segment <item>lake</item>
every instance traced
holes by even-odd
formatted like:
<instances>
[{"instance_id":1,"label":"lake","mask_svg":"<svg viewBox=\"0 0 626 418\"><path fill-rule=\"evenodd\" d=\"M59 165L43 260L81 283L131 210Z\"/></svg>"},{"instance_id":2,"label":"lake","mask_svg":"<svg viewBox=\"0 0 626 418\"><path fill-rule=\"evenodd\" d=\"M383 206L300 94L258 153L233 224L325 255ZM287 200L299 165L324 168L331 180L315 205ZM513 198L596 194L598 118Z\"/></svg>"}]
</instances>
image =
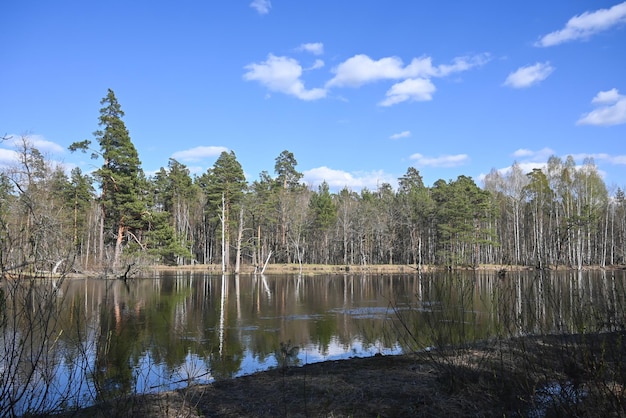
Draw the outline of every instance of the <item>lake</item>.
<instances>
[{"instance_id":1,"label":"lake","mask_svg":"<svg viewBox=\"0 0 626 418\"><path fill-rule=\"evenodd\" d=\"M120 280L70 279L59 283L49 280L40 281L29 289L8 289L4 282L4 303L0 305L0 317L4 318L0 363L4 402L10 398L15 411L24 412L30 404L41 410L87 405L124 394L154 392L248 374L275 367L382 354L388 355L453 345L461 345L490 338L549 333L595 332L620 328L625 323L625 271L568 271L539 274L534 272L510 272L503 278L491 272L438 273L393 275L241 276L218 276L195 272L165 273L156 278ZM16 340L28 342L19 359L12 352ZM41 307L54 307L54 315L37 317L47 311ZM43 305L37 295L51 298ZM21 389L27 396L15 397Z\"/></svg>"}]
</instances>

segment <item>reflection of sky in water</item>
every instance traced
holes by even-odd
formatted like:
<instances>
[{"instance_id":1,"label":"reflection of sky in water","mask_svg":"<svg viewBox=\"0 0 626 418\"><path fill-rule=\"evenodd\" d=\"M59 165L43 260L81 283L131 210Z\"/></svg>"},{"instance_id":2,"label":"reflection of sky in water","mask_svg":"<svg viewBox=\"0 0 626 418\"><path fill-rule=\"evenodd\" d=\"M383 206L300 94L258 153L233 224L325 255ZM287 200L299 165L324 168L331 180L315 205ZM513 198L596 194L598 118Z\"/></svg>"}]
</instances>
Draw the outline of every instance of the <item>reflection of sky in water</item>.
<instances>
[{"instance_id":1,"label":"reflection of sky in water","mask_svg":"<svg viewBox=\"0 0 626 418\"><path fill-rule=\"evenodd\" d=\"M348 359L355 357L364 357L373 356L378 353L389 355L397 355L402 353L402 349L399 345L389 348L383 348L383 344L380 341L372 345L365 346L361 340L356 338L348 345L342 343L334 336L325 351L322 347L312 344L307 344L300 348L297 357L299 366L325 361ZM259 359L252 356L250 352L246 352L246 354L237 377L277 367L278 362L275 356L270 356L264 361L259 361Z\"/></svg>"},{"instance_id":2,"label":"reflection of sky in water","mask_svg":"<svg viewBox=\"0 0 626 418\"><path fill-rule=\"evenodd\" d=\"M158 364L153 362L151 354L149 352L142 356L135 370L137 380L136 385L137 392L142 393L148 393L183 388L189 386L189 384L204 384L212 382L214 380L208 365L207 361L196 354L188 352L185 358L185 362L181 365L171 370L166 364L162 363Z\"/></svg>"},{"instance_id":3,"label":"reflection of sky in water","mask_svg":"<svg viewBox=\"0 0 626 418\"><path fill-rule=\"evenodd\" d=\"M135 369L137 379L136 388L138 393L148 393L187 387L189 383L194 384L203 384L210 383L215 380L210 370L210 360L204 359L193 353L188 353L184 364L172 370L168 369L167 365L152 363L151 356L148 352L140 360ZM365 345L360 339L356 338L349 344L341 343L337 337L333 337L325 350L317 344L307 344L300 348L297 357L297 366L325 361L340 360L356 357L368 357L380 353L386 355L397 355L402 353L402 348L397 344L392 347L385 347L381 341L370 345ZM278 367L279 363L275 354L269 355L263 359L247 348L243 354L240 369L233 377L238 377L263 371Z\"/></svg>"},{"instance_id":4,"label":"reflection of sky in water","mask_svg":"<svg viewBox=\"0 0 626 418\"><path fill-rule=\"evenodd\" d=\"M450 324L474 325L488 335L494 330L488 327L509 307L505 314L519 319L515 332L520 336L540 328L553 332L556 320L560 328L570 323L583 304L567 305L567 301L578 300L574 291L593 281L595 294L593 306L622 297L607 280L585 275L582 285L571 287L572 278L566 274L549 281L538 282L531 276L524 276L504 282L486 277L480 280L471 277L472 290L478 294L463 309L464 315L458 315L459 301L442 299L436 291L441 279L434 280L431 276L401 276L394 278L392 288L387 277L353 277L271 278L260 281L255 278L228 279L204 278L200 280L137 280L129 292L117 282L105 283L97 281L72 282L79 292L67 292L90 319L80 347L73 346L74 340L61 338L55 346L53 370L49 387L62 391L62 395L49 394L51 407L69 394L68 407L92 404L97 397L93 376L96 359L96 346L100 344L100 364L110 368L111 376L101 369L101 387L115 392L116 388L138 393L151 393L213 382L217 378L242 376L282 366L280 341L291 341L300 348L297 353L287 359L288 366L376 355L395 355L403 352L391 324L401 315L416 315L420 318L428 318L450 331ZM552 312L541 297L548 284L561 287L559 300L564 301L558 312ZM500 288L508 298L501 304L492 304L492 291ZM115 304L101 298L112 293ZM118 357L106 357L102 352L118 354ZM398 299L390 302L392 292ZM62 335L71 336L73 331L69 330ZM105 346L101 337L108 335ZM519 294L530 296L520 300Z\"/></svg>"}]
</instances>

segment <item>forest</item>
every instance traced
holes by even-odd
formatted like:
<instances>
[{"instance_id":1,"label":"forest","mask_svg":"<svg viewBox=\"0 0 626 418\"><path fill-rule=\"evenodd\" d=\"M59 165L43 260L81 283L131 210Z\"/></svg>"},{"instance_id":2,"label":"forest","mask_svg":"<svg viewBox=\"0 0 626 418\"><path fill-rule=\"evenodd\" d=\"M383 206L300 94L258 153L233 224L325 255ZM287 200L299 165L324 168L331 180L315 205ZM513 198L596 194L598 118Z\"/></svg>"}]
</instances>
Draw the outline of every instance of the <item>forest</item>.
<instances>
[{"instance_id":1,"label":"forest","mask_svg":"<svg viewBox=\"0 0 626 418\"><path fill-rule=\"evenodd\" d=\"M0 167L0 264L3 274L18 270L56 271L70 268L80 271L119 271L132 264L163 265L221 264L223 271L238 273L243 265L262 266L264 262L351 265L399 264L416 266L471 267L487 264L577 268L624 264L626 247L626 200L623 189L608 190L592 158L577 166L573 158L550 157L545 168L525 173L516 162L505 175L494 169L485 177L482 189L471 177L461 175L452 180L437 180L431 187L425 186L418 170L410 166L396 187L383 182L375 190L363 189L357 192L346 188L333 193L325 182L314 189L304 184L294 154L286 150L275 158L274 173L261 172L258 179L248 183L234 151L223 152L205 173L193 176L185 165L172 158L152 176L144 175L140 158L123 121L124 113L111 89L101 101L98 129L91 140L74 142L69 151L89 153L98 168L89 174L76 167L68 174L62 165L55 164L35 148L28 135L1 139L18 143L18 160L11 166Z\"/></svg>"}]
</instances>

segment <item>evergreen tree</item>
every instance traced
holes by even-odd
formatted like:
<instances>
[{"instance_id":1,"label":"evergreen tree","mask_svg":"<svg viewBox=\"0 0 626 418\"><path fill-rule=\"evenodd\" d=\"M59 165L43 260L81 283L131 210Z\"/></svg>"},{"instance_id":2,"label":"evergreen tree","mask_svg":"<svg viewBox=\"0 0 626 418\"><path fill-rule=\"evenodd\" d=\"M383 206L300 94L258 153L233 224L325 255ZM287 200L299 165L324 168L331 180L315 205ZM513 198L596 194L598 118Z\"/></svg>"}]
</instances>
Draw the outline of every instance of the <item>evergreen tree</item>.
<instances>
[{"instance_id":1,"label":"evergreen tree","mask_svg":"<svg viewBox=\"0 0 626 418\"><path fill-rule=\"evenodd\" d=\"M477 187L471 177L461 175L454 181L447 184L442 179L436 182L433 189L433 197L437 205L437 214L440 261L451 267L461 263L475 266L479 263L480 253L480 245L485 244L493 244L493 231L488 220L494 216L494 209L491 204L489 193Z\"/></svg>"},{"instance_id":2,"label":"evergreen tree","mask_svg":"<svg viewBox=\"0 0 626 418\"><path fill-rule=\"evenodd\" d=\"M152 182L153 194L152 208L156 213L150 219L150 229L152 238L159 236L158 240L151 240L152 253L154 253L154 246L156 242L162 242L168 239L167 263L179 265L184 264L184 258L190 259L193 246L193 229L191 223L191 211L199 200L199 187L194 184L187 167L174 159L170 158L167 169L161 168L156 174ZM155 228L160 231L157 235ZM168 224L169 228L164 225L162 223ZM169 232L172 236L166 237Z\"/></svg>"},{"instance_id":3,"label":"evergreen tree","mask_svg":"<svg viewBox=\"0 0 626 418\"><path fill-rule=\"evenodd\" d=\"M288 239L288 233L290 220L303 218L302 214L295 215L292 211L303 210L307 208L300 208L293 205L297 202L301 201L303 185L299 184L303 174L296 170L297 160L292 152L285 150L275 159L275 167L277 194L277 211L280 217L280 223L281 227L280 234L280 242L282 249L279 255L282 261L291 262L291 254Z\"/></svg>"},{"instance_id":4,"label":"evergreen tree","mask_svg":"<svg viewBox=\"0 0 626 418\"><path fill-rule=\"evenodd\" d=\"M92 184L93 180L90 175L83 175L80 167L75 167L71 172L71 177L67 185L63 194L66 201L70 202L72 214L73 245L78 250L82 241L84 230L89 227L86 216L95 191Z\"/></svg>"},{"instance_id":5,"label":"evergreen tree","mask_svg":"<svg viewBox=\"0 0 626 418\"><path fill-rule=\"evenodd\" d=\"M92 158L102 157L104 163L94 174L100 185L101 192L100 201L102 212L100 232L100 260L104 261L104 245L114 242L114 253L113 264L114 268L119 266L124 240L133 241L142 246L139 233L144 225L144 215L146 215L146 205L140 198L146 188L145 181L137 151L131 141L129 133L122 119L124 114L113 91L109 89L106 97L101 100L99 123L100 129L94 132L94 136L100 147L99 151L92 151ZM85 153L89 148L92 141L86 140L72 144L69 148L72 151L81 150Z\"/></svg>"},{"instance_id":6,"label":"evergreen tree","mask_svg":"<svg viewBox=\"0 0 626 418\"><path fill-rule=\"evenodd\" d=\"M224 240L223 255L223 261L226 266L230 264L230 238L231 224L235 222L231 220L234 207L241 202L247 185L242 167L237 160L234 151L222 152L212 167L199 180L200 185L203 189L206 196L207 205L206 208L208 221L216 222L220 219L223 224L223 236Z\"/></svg>"},{"instance_id":7,"label":"evergreen tree","mask_svg":"<svg viewBox=\"0 0 626 418\"><path fill-rule=\"evenodd\" d=\"M285 150L275 159L275 172L277 175L276 182L285 189L292 189L298 187L300 184L300 180L304 175L296 170L297 162L293 153L289 151Z\"/></svg>"},{"instance_id":8,"label":"evergreen tree","mask_svg":"<svg viewBox=\"0 0 626 418\"><path fill-rule=\"evenodd\" d=\"M408 167L406 175L399 179L399 186L398 195L400 218L401 226L407 230L409 242L405 247L410 249L410 254L412 261L420 268L422 261L422 248L425 235L433 208L432 200L428 190L424 185L422 177L418 170L413 167ZM412 262L407 259L407 263Z\"/></svg>"},{"instance_id":9,"label":"evergreen tree","mask_svg":"<svg viewBox=\"0 0 626 418\"><path fill-rule=\"evenodd\" d=\"M276 217L276 208L278 205L278 196L276 192L275 182L267 172L264 171L259 174L259 179L254 181L250 187L250 191L246 196L246 207L251 219L251 226L255 235L254 244L255 250L253 254L253 264L257 266L263 263L266 254L276 246L278 225L279 221Z\"/></svg>"},{"instance_id":10,"label":"evergreen tree","mask_svg":"<svg viewBox=\"0 0 626 418\"><path fill-rule=\"evenodd\" d=\"M312 194L309 205L313 220L312 224L312 228L314 232L313 236L320 235L322 239L320 251L321 257L321 262L328 264L330 255L329 229L335 225L337 217L337 210L329 190L329 185L324 181L318 188L318 192Z\"/></svg>"}]
</instances>

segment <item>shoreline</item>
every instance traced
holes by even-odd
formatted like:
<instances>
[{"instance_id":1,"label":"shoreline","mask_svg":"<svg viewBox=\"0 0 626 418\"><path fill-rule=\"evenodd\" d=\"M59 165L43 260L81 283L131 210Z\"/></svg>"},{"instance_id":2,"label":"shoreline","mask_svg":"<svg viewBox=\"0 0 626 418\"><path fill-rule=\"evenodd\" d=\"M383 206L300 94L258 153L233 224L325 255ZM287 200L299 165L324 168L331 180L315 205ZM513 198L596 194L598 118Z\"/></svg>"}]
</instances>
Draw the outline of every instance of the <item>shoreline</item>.
<instances>
[{"instance_id":1,"label":"shoreline","mask_svg":"<svg viewBox=\"0 0 626 418\"><path fill-rule=\"evenodd\" d=\"M498 274L500 278L505 278L508 273L520 272L541 271L532 266L518 265L500 265L486 264L475 267L467 266L461 266L451 269L444 266L422 265L420 269L414 265L387 264L371 265L338 265L304 264L271 264L267 266L263 275L287 275L300 274L308 276L323 275L361 275L384 274L413 274L443 272L489 272ZM128 280L138 277L156 277L165 272L205 272L217 275L224 274L230 276L239 275L262 275L251 265L242 266L239 274L232 271L221 273L221 265L213 264L196 264L194 265L171 266L163 265L148 265L138 266L135 271L129 274L120 274L124 268L115 273L108 268L79 271L54 273L47 271L25 272L14 274L7 272L5 278L14 280L20 277L29 277L38 279L87 278L111 280L113 279ZM626 271L626 265L619 265L605 266L593 265L583 267L581 271ZM542 271L580 271L576 268L565 266L548 266Z\"/></svg>"},{"instance_id":2,"label":"shoreline","mask_svg":"<svg viewBox=\"0 0 626 418\"><path fill-rule=\"evenodd\" d=\"M271 264L266 267L264 274L304 274L308 275L325 274L410 274L453 271L466 271L506 273L510 272L533 271L537 270L534 266L516 265L496 265L490 264L480 265L475 268L468 266L460 266L450 270L446 266L423 265L419 268L414 265L397 264L357 265L336 265L306 264L284 263L282 264ZM206 271L217 274L222 274L220 265L214 264L195 264L197 265L173 266L158 265L150 267L146 267L146 271L160 272L173 271ZM583 266L582 271L590 271L605 270L610 271L625 270L626 266L620 265L602 267L603 266ZM565 266L548 266L544 271L577 271L576 268ZM240 274L255 274L254 266L250 265L241 266ZM233 271L226 271L226 275L235 275Z\"/></svg>"}]
</instances>

